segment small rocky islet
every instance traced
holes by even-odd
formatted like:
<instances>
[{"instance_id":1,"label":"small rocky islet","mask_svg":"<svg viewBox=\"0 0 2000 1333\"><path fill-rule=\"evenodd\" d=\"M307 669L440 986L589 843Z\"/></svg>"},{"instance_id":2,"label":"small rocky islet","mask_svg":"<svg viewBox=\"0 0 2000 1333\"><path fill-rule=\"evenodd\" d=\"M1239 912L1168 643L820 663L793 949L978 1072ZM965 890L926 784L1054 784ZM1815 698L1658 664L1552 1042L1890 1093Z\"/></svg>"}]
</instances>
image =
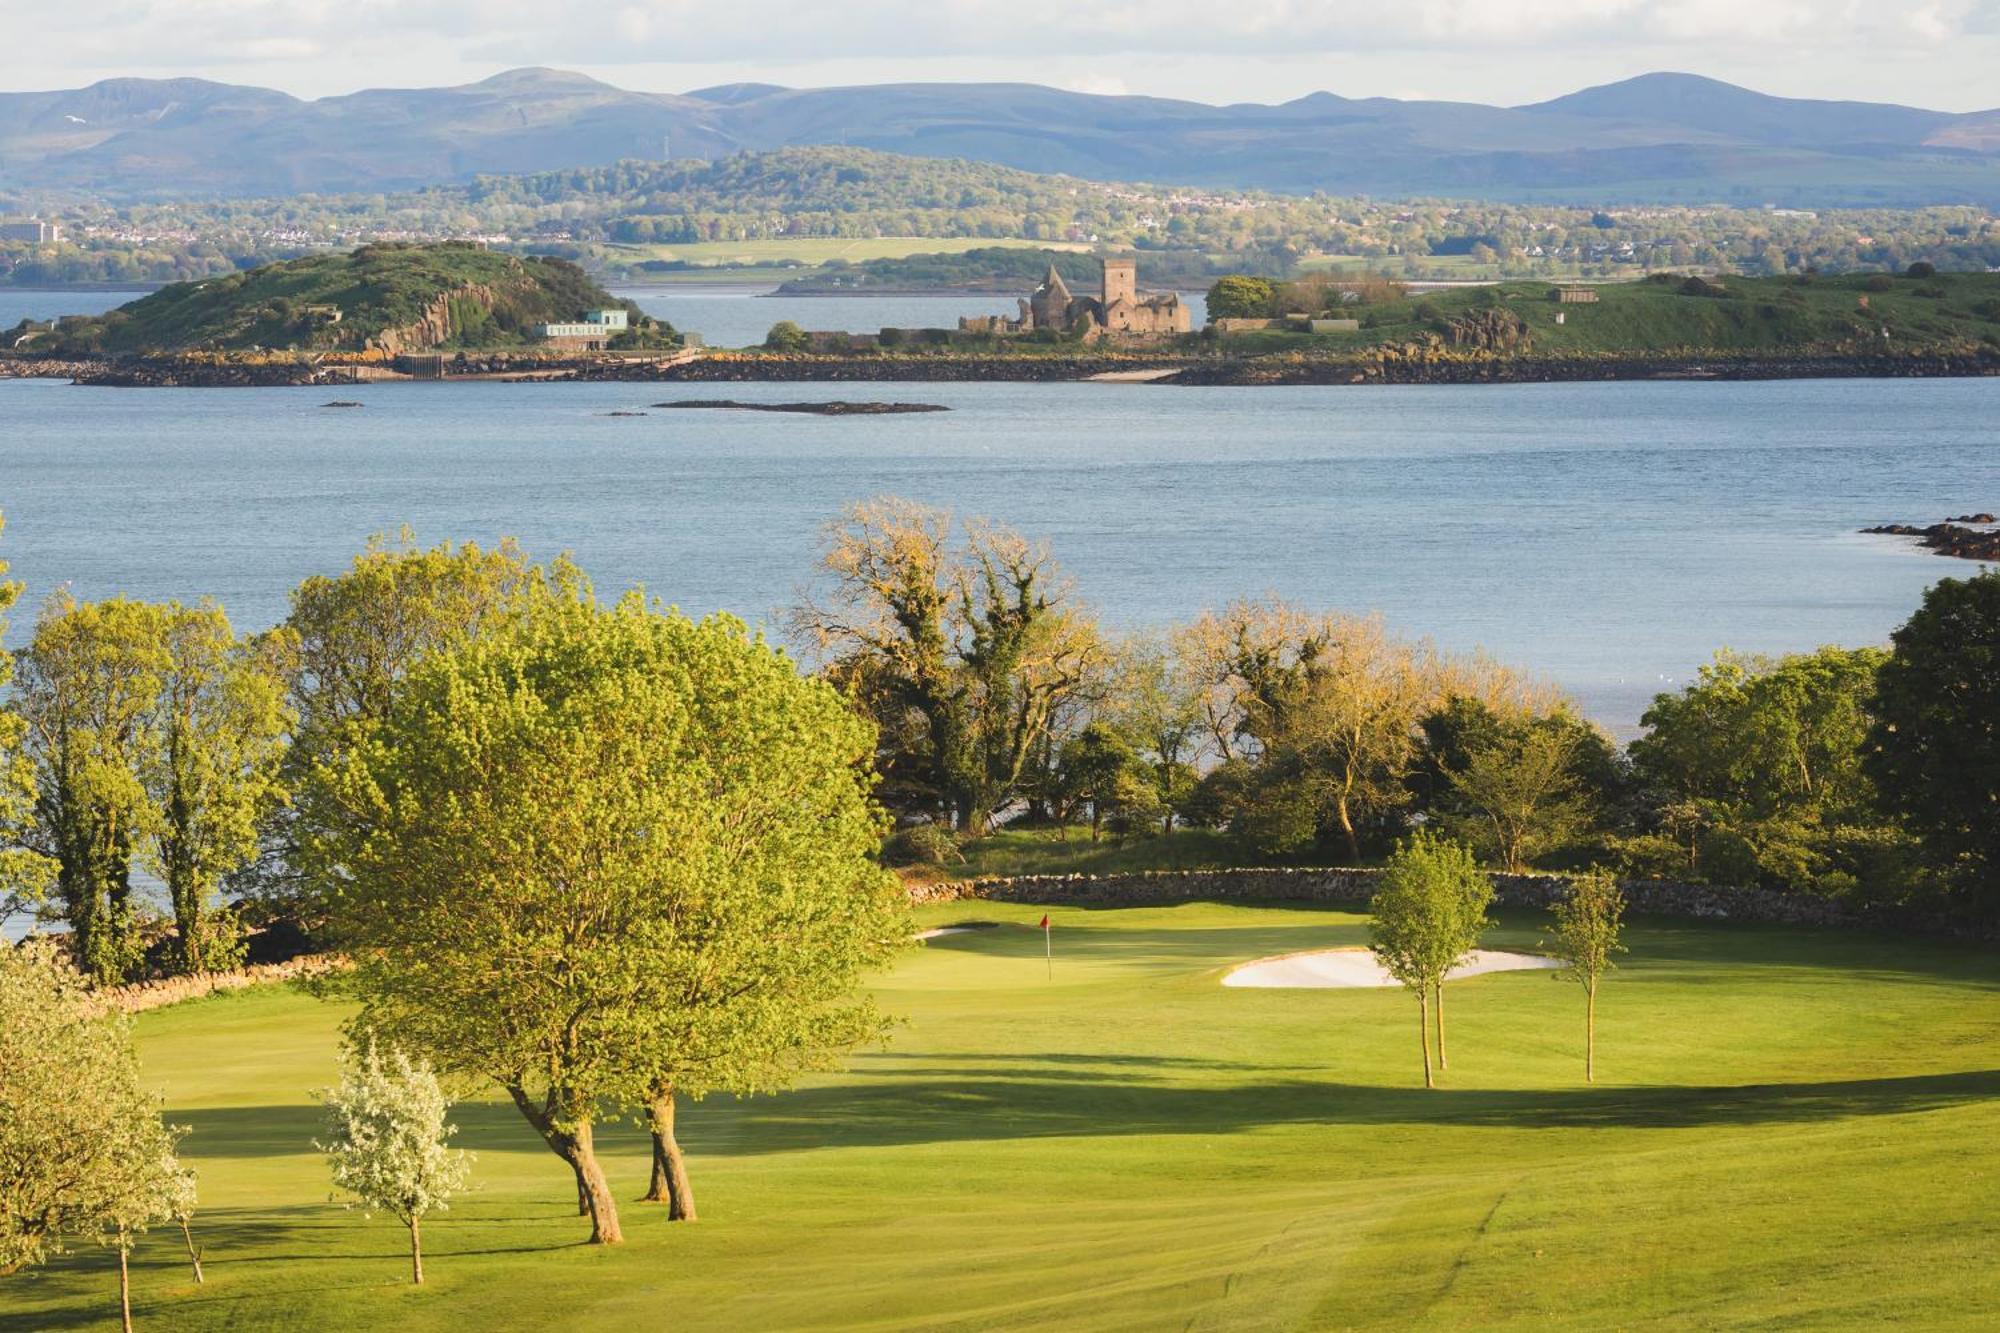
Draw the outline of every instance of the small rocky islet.
<instances>
[{"instance_id":1,"label":"small rocky islet","mask_svg":"<svg viewBox=\"0 0 2000 1333\"><path fill-rule=\"evenodd\" d=\"M2000 521L1994 513L1984 511L1955 516L1932 525L1888 524L1862 529L1863 534L1888 535L1912 538L1925 548L1943 556L1986 562L2000 561L2000 529L1993 526Z\"/></svg>"},{"instance_id":2,"label":"small rocky islet","mask_svg":"<svg viewBox=\"0 0 2000 1333\"><path fill-rule=\"evenodd\" d=\"M836 416L855 415L889 415L950 411L945 405L925 403L839 400L811 402L755 403L729 399L694 399L657 403L652 407L664 409L698 409L748 411Z\"/></svg>"}]
</instances>

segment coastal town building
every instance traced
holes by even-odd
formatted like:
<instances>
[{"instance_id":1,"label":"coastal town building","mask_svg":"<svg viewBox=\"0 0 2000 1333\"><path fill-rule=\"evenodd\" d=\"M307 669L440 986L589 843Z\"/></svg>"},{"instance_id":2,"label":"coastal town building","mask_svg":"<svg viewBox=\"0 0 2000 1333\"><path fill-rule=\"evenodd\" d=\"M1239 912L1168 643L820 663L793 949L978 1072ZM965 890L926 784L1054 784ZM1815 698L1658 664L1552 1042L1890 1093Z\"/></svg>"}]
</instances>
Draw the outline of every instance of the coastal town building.
<instances>
[{"instance_id":1,"label":"coastal town building","mask_svg":"<svg viewBox=\"0 0 2000 1333\"><path fill-rule=\"evenodd\" d=\"M546 345L571 350L602 350L612 338L630 328L628 312L622 308L587 311L581 321L541 324L534 327L535 337Z\"/></svg>"},{"instance_id":2,"label":"coastal town building","mask_svg":"<svg viewBox=\"0 0 2000 1333\"><path fill-rule=\"evenodd\" d=\"M34 244L59 244L63 238L60 224L38 219L0 221L0 241L23 242Z\"/></svg>"},{"instance_id":3,"label":"coastal town building","mask_svg":"<svg viewBox=\"0 0 2000 1333\"><path fill-rule=\"evenodd\" d=\"M1075 296L1053 263L1035 291L1019 302L1019 315L1012 319L1002 316L960 318L961 332L1001 335L1015 335L1045 331L1078 336L1088 341L1115 336L1188 333L1191 329L1191 311L1177 293L1140 293L1137 288L1136 261L1129 259L1104 259L1099 294Z\"/></svg>"}]
</instances>

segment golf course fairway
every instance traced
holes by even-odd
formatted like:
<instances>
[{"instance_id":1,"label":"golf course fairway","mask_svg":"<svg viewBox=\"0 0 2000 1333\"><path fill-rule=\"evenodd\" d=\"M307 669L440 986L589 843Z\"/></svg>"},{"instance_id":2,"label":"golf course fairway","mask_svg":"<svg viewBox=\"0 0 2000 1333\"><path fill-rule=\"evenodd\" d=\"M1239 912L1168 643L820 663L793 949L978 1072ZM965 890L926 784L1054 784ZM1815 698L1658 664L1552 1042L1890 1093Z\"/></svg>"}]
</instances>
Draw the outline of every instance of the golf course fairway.
<instances>
[{"instance_id":1,"label":"golf course fairway","mask_svg":"<svg viewBox=\"0 0 2000 1333\"><path fill-rule=\"evenodd\" d=\"M314 1091L332 1082L342 1008L276 985L185 1003L137 1019L138 1049L199 1176L206 1283L193 1284L177 1229L154 1229L132 1257L136 1327L143 1329L1474 1328L1971 1325L2000 1307L2000 963L1989 950L1909 937L1634 919L1598 1003L1598 1083L1583 1082L1583 992L1547 971L1494 972L1447 986L1449 1066L1435 1092L1421 1087L1416 1004L1400 989L1228 989L1228 969L1270 955L1365 944L1367 919L1356 912L1199 904L1114 911L972 902L921 909L918 928L977 918L1002 924L914 944L877 988L901 1023L888 1045L784 1095L686 1105L680 1119L702 1221L678 1225L644 1204L646 1141L629 1118L599 1135L628 1236L619 1248L587 1247L568 1170L488 1088L455 1107L456 1144L476 1151L469 1193L424 1223L427 1285L409 1284L402 1228L331 1199ZM110 1251L82 1249L5 1283L0 1328L116 1328L116 1266ZM1545 917L1503 911L1482 947L1535 953ZM1052 914L1053 979L1038 919Z\"/></svg>"}]
</instances>

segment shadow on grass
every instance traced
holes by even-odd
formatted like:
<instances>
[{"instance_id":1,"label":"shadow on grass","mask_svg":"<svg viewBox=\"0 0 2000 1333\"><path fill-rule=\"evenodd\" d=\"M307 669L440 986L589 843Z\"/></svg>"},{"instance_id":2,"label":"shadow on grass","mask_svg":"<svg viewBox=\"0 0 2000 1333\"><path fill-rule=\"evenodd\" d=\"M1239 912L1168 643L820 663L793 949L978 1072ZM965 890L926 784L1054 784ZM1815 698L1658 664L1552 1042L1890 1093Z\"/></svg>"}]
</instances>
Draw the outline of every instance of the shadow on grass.
<instances>
[{"instance_id":1,"label":"shadow on grass","mask_svg":"<svg viewBox=\"0 0 2000 1333\"><path fill-rule=\"evenodd\" d=\"M1077 1136L1225 1133L1270 1126L1319 1124L1493 1128L1665 1129L1832 1120L1931 1111L2000 1095L2000 1070L1866 1080L1733 1086L1478 1090L1378 1087L1306 1079L1268 1080L1217 1087L1174 1085L1118 1070L1090 1080L1070 1071L1050 1079L1035 1068L1044 1057L1026 1057L1011 1076L1000 1075L1008 1066L987 1056L982 1067L880 1072L880 1076L735 1104L705 1103L688 1114L687 1138L696 1151L731 1157L810 1149ZM175 1116L196 1130L189 1148L215 1156L258 1156L272 1141L271 1122L310 1123L312 1107L198 1109ZM484 1150L534 1150L539 1146L510 1107L469 1102L453 1109L459 1145ZM608 1150L638 1149L644 1138L630 1125L606 1125L599 1141ZM282 1152L297 1151L297 1140L286 1135Z\"/></svg>"}]
</instances>

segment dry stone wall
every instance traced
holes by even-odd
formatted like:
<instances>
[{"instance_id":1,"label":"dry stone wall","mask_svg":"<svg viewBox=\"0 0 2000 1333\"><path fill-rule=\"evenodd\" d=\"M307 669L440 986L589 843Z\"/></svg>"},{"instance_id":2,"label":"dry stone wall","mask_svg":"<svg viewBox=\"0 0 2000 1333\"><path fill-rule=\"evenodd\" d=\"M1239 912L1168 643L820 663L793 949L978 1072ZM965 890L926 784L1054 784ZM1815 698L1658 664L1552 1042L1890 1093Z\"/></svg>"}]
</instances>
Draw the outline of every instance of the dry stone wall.
<instances>
[{"instance_id":1,"label":"dry stone wall","mask_svg":"<svg viewBox=\"0 0 2000 1333\"><path fill-rule=\"evenodd\" d=\"M1090 875L1041 875L942 882L912 886L912 900L921 903L967 899L1103 907L1161 905L1192 901L1305 902L1363 906L1372 896L1381 873L1377 868L1253 868ZM1796 926L1901 929L1956 933L1947 922L1895 909L1765 890L1650 880L1623 882L1630 913L1637 915L1735 921ZM1569 877L1558 874L1491 874L1497 907L1544 910L1568 891Z\"/></svg>"},{"instance_id":2,"label":"dry stone wall","mask_svg":"<svg viewBox=\"0 0 2000 1333\"><path fill-rule=\"evenodd\" d=\"M128 1014L154 1009L219 992L320 975L346 965L338 955L319 954L302 956L275 963L253 965L221 972L146 981L102 990L98 994L112 1007Z\"/></svg>"}]
</instances>

